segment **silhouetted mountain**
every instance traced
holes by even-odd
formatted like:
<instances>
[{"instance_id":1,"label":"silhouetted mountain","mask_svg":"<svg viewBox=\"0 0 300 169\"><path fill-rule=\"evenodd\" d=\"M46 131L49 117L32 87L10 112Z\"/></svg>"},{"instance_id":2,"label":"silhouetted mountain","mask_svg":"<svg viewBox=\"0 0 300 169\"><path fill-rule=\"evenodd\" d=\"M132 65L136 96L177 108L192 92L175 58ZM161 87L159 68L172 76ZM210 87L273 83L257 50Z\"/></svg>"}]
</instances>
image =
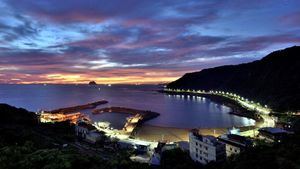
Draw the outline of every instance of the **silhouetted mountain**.
<instances>
[{"instance_id":1,"label":"silhouetted mountain","mask_svg":"<svg viewBox=\"0 0 300 169\"><path fill-rule=\"evenodd\" d=\"M96 85L98 84L94 81L90 81L89 84L90 85Z\"/></svg>"},{"instance_id":2,"label":"silhouetted mountain","mask_svg":"<svg viewBox=\"0 0 300 169\"><path fill-rule=\"evenodd\" d=\"M169 88L212 90L221 90L236 93L251 100L260 102L260 103L269 105L272 108L277 111L296 111L300 110L300 54L300 46L294 46L286 49L273 52L260 60L245 64L222 66L203 70L198 72L188 73L176 81L170 83L167 87Z\"/></svg>"}]
</instances>

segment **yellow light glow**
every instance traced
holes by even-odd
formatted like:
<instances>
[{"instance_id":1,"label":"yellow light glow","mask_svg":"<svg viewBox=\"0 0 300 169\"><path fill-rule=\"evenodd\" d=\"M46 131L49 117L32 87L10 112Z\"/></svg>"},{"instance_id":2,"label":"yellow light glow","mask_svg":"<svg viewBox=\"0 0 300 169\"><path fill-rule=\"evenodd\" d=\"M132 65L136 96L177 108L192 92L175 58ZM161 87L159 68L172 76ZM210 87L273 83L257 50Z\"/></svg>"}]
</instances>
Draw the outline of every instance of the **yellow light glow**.
<instances>
[{"instance_id":1,"label":"yellow light glow","mask_svg":"<svg viewBox=\"0 0 300 169\"><path fill-rule=\"evenodd\" d=\"M137 76L122 76L114 77L116 76L106 77L100 77L95 75L81 74L46 74L48 75L43 75L38 78L40 80L32 80L28 81L21 79L16 83L25 84L37 83L41 84L45 83L50 84L86 84L90 81L94 81L98 84L153 84L164 83L176 80L178 78L177 76L173 77L155 76L156 77L149 76L145 77Z\"/></svg>"}]
</instances>

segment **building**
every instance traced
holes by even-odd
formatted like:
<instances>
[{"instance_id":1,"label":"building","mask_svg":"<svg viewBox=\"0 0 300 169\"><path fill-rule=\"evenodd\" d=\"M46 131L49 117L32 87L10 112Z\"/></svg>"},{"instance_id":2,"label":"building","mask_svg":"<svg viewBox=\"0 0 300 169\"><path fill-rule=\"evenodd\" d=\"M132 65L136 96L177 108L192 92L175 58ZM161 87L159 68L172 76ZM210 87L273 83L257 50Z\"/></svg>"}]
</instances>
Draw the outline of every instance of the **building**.
<instances>
[{"instance_id":1,"label":"building","mask_svg":"<svg viewBox=\"0 0 300 169\"><path fill-rule=\"evenodd\" d=\"M78 121L76 125L75 126L75 131L76 135L80 137L81 138L85 139L87 135L90 131L96 130L96 128L92 125L86 122L82 121Z\"/></svg>"},{"instance_id":2,"label":"building","mask_svg":"<svg viewBox=\"0 0 300 169\"><path fill-rule=\"evenodd\" d=\"M290 129L292 126L292 124L287 122L277 122L275 126L276 128L280 128L286 130Z\"/></svg>"},{"instance_id":3,"label":"building","mask_svg":"<svg viewBox=\"0 0 300 169\"><path fill-rule=\"evenodd\" d=\"M253 144L252 140L249 139L245 137L239 135L233 134L226 134L219 137L218 138L219 141L225 144L226 154L227 157L229 157L235 154L238 154L243 151L249 147L251 147Z\"/></svg>"},{"instance_id":4,"label":"building","mask_svg":"<svg viewBox=\"0 0 300 169\"><path fill-rule=\"evenodd\" d=\"M176 142L178 143L178 147L183 151L187 151L188 153L189 149L189 142L187 141L178 141L180 142Z\"/></svg>"},{"instance_id":5,"label":"building","mask_svg":"<svg viewBox=\"0 0 300 169\"><path fill-rule=\"evenodd\" d=\"M171 150L178 148L179 148L179 145L176 143L170 143L160 142L158 143L156 148L154 148L154 151L150 159L149 164L152 166L156 166L160 165L161 155L162 157L163 152Z\"/></svg>"},{"instance_id":6,"label":"building","mask_svg":"<svg viewBox=\"0 0 300 169\"><path fill-rule=\"evenodd\" d=\"M291 131L295 130L295 122L276 122L276 128L280 128L287 131Z\"/></svg>"},{"instance_id":7,"label":"building","mask_svg":"<svg viewBox=\"0 0 300 169\"><path fill-rule=\"evenodd\" d=\"M151 157L149 163L151 166L159 166L160 164L161 158L161 154L157 152L154 152Z\"/></svg>"},{"instance_id":8,"label":"building","mask_svg":"<svg viewBox=\"0 0 300 169\"><path fill-rule=\"evenodd\" d=\"M86 141L91 143L95 143L100 140L101 140L102 136L102 134L98 131L97 130L92 124L82 121L78 121L76 125L75 126L75 132L78 137L85 140Z\"/></svg>"},{"instance_id":9,"label":"building","mask_svg":"<svg viewBox=\"0 0 300 169\"><path fill-rule=\"evenodd\" d=\"M272 142L281 142L281 140L285 138L289 134L291 134L291 132L289 132L283 129L279 128L267 127L263 127L265 128L261 128L257 131L259 131L259 133L258 137L265 140L265 141Z\"/></svg>"},{"instance_id":10,"label":"building","mask_svg":"<svg viewBox=\"0 0 300 169\"><path fill-rule=\"evenodd\" d=\"M225 149L225 145L217 140L217 138L213 136L208 136L200 135L197 130L193 129L189 134L189 146L190 156L193 160L198 162L202 164L206 164L211 161L214 161L219 162L225 160L226 156Z\"/></svg>"},{"instance_id":11,"label":"building","mask_svg":"<svg viewBox=\"0 0 300 169\"><path fill-rule=\"evenodd\" d=\"M78 119L85 117L84 116L83 114L79 112L75 113L50 113L42 111L39 113L40 121L40 122L45 123L49 123L49 122L53 123L55 122L70 121L72 123L77 123L75 122L79 120Z\"/></svg>"},{"instance_id":12,"label":"building","mask_svg":"<svg viewBox=\"0 0 300 169\"><path fill-rule=\"evenodd\" d=\"M89 132L88 132L85 139L86 141L94 144L102 139L103 134L98 131L94 130L93 130Z\"/></svg>"},{"instance_id":13,"label":"building","mask_svg":"<svg viewBox=\"0 0 300 169\"><path fill-rule=\"evenodd\" d=\"M161 151L164 152L165 151L172 150L180 147L178 145L177 143L168 143L163 146Z\"/></svg>"},{"instance_id":14,"label":"building","mask_svg":"<svg viewBox=\"0 0 300 169\"><path fill-rule=\"evenodd\" d=\"M167 144L163 142L160 142L158 143L156 148L154 148L154 151L150 159L149 164L152 166L158 166L160 165L162 150L162 148Z\"/></svg>"}]
</instances>

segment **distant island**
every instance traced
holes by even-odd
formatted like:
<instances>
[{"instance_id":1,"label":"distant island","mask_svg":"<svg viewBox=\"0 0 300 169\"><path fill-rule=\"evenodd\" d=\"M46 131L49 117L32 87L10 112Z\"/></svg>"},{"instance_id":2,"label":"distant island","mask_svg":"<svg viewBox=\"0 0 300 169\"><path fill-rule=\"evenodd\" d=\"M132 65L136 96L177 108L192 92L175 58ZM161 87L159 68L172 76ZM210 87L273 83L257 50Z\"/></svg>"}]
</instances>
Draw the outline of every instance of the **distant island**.
<instances>
[{"instance_id":1,"label":"distant island","mask_svg":"<svg viewBox=\"0 0 300 169\"><path fill-rule=\"evenodd\" d=\"M244 97L270 106L273 110L282 112L285 111L300 111L300 92L299 94L300 86L300 74L298 69L300 68L300 46L295 46L273 52L269 54L260 60L249 63L234 65L229 65L206 69L204 69L198 72L188 73L177 80L168 84L166 88L177 89L204 90L219 90L236 93Z\"/></svg>"},{"instance_id":2,"label":"distant island","mask_svg":"<svg viewBox=\"0 0 300 169\"><path fill-rule=\"evenodd\" d=\"M91 81L87 84L92 85L96 85L98 84L94 81Z\"/></svg>"}]
</instances>

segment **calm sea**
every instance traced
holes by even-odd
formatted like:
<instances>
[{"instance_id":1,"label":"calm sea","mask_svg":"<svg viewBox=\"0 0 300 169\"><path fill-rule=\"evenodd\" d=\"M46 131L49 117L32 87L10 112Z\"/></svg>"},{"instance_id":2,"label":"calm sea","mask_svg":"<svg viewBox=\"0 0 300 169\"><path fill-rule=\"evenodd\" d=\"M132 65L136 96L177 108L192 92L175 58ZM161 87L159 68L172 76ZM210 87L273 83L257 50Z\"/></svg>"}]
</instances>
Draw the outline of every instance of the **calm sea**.
<instances>
[{"instance_id":1,"label":"calm sea","mask_svg":"<svg viewBox=\"0 0 300 169\"><path fill-rule=\"evenodd\" d=\"M109 103L101 107L112 106L121 106L146 110L151 110L162 114L158 117L146 123L157 126L176 127L180 128L211 127L249 126L255 123L253 120L246 118L228 114L230 108L213 102L208 99L199 97L184 97L179 95L175 96L159 93L157 92L158 86L152 85L141 85L137 86L133 85L112 85L111 87L103 85L92 86L86 85L8 85L0 84L0 103L6 103L17 107L21 107L31 111L36 111L40 109L48 110L93 102L102 99L109 101Z\"/></svg>"}]
</instances>

